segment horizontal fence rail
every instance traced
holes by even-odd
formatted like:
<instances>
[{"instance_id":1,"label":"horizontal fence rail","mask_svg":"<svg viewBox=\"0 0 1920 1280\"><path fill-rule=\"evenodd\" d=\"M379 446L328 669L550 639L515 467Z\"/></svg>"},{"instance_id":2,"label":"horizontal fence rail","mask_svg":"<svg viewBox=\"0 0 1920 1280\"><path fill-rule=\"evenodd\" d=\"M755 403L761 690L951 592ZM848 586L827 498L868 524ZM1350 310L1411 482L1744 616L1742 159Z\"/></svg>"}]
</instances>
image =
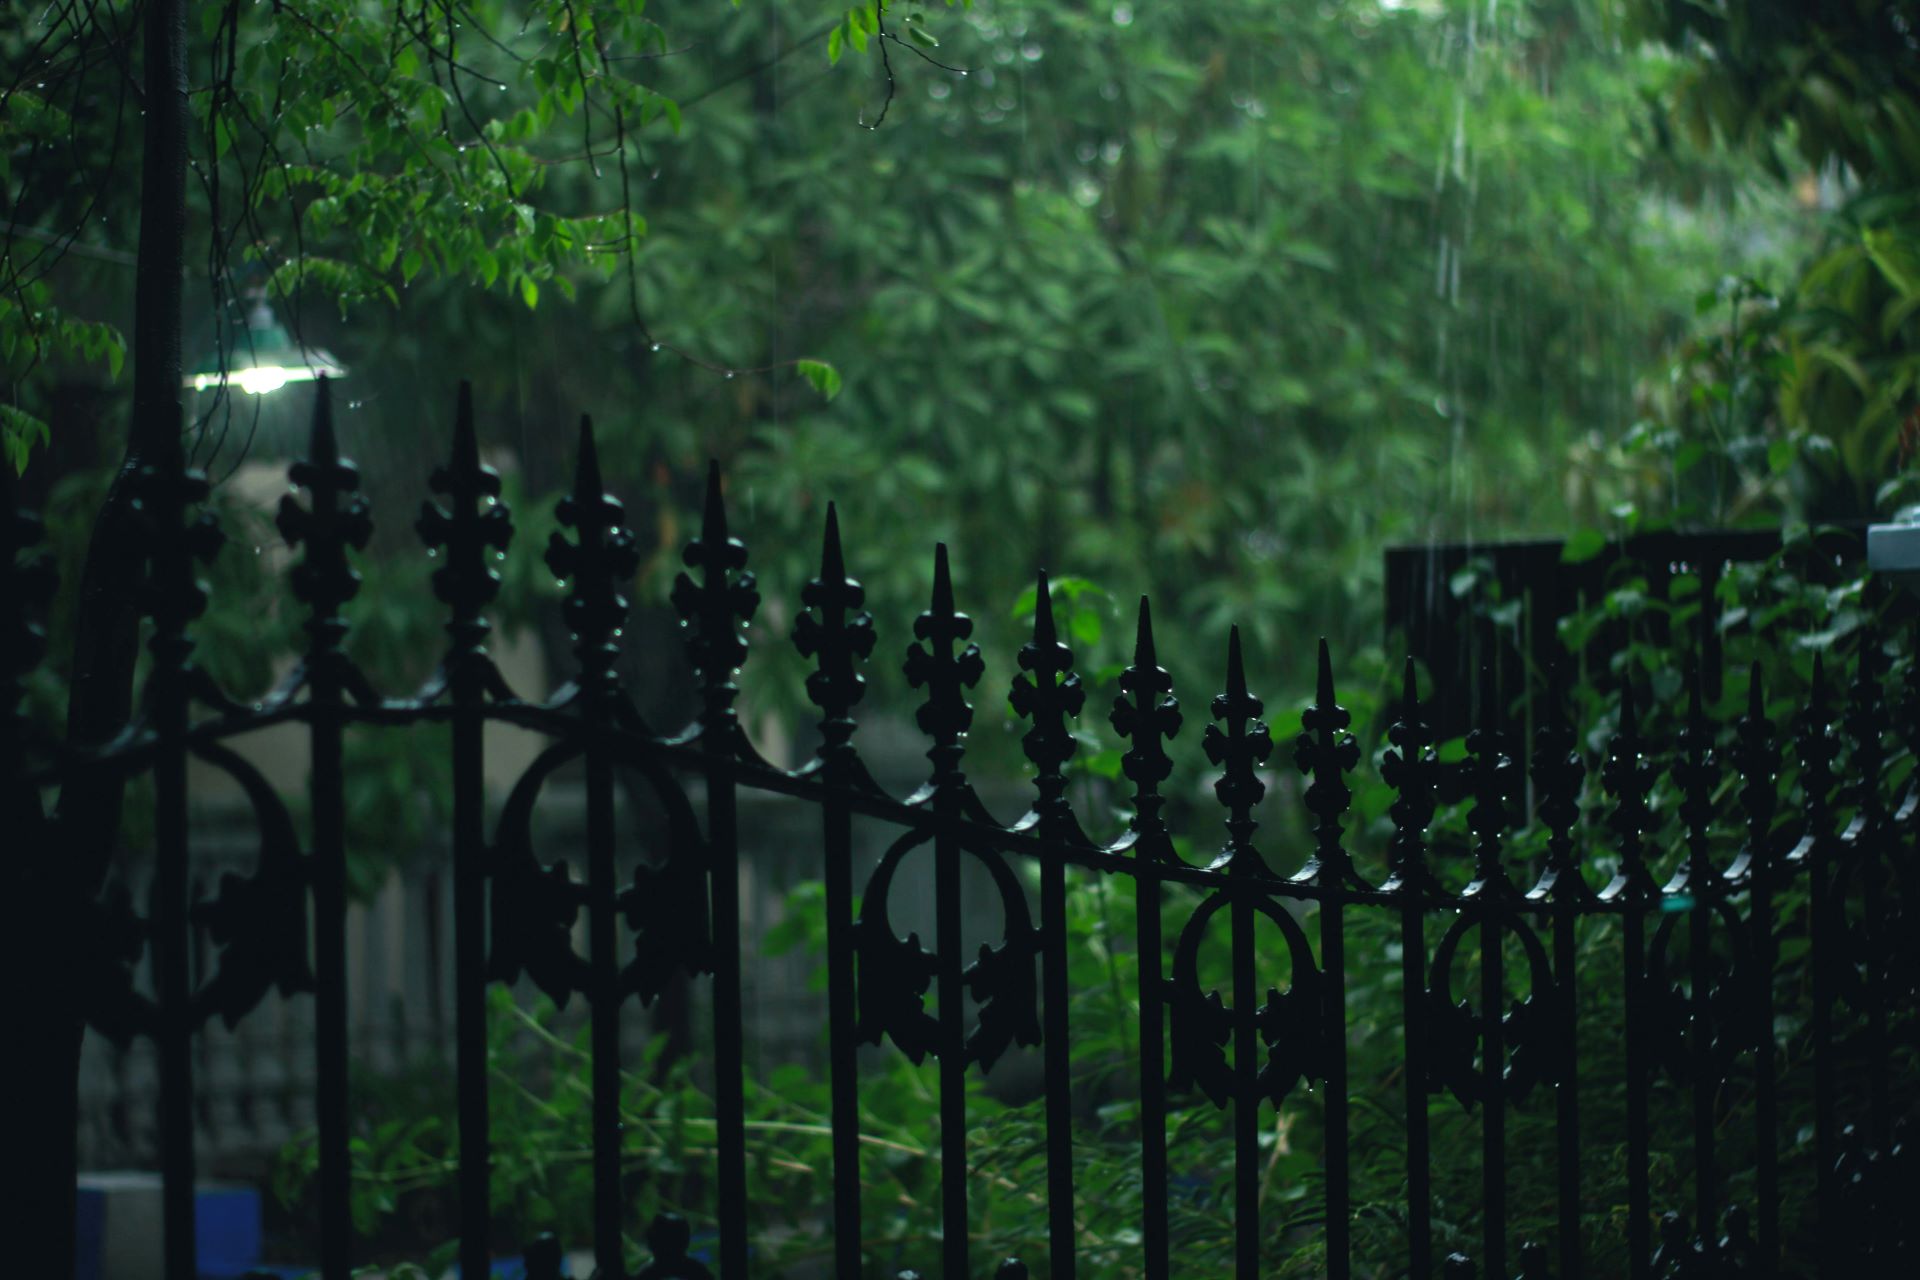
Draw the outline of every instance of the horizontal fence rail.
<instances>
[{"instance_id":1,"label":"horizontal fence rail","mask_svg":"<svg viewBox=\"0 0 1920 1280\"><path fill-rule=\"evenodd\" d=\"M41 797L78 776L153 777L155 872L144 910L119 897L74 906L89 961L74 995L95 1030L156 1045L168 1280L194 1277L194 1043L216 1016L231 1028L273 991L313 993L322 1276L346 1280L357 1262L350 1189L343 733L353 727L443 725L452 774L451 852L461 1268L487 1275L491 1246L487 986L528 978L559 1003L580 995L590 1011L594 1259L601 1277L626 1275L618 1011L686 973L711 983L716 1139L710 1186L718 1274L741 1278L753 1268L743 1087L740 792L793 796L817 808L825 898L834 1275L864 1273L857 1045L877 1042L937 1063L942 1276L985 1271L970 1244L967 1078L1018 1046L1038 1046L1044 1071L1047 1231L997 1276L1077 1275L1067 891L1084 876L1130 885L1138 907L1140 1276L1181 1274L1168 1208L1175 1194L1169 1111L1201 1097L1230 1115L1235 1276L1257 1277L1271 1223L1263 1208L1264 1114L1309 1095L1322 1112L1324 1275L1354 1275L1348 935L1362 919L1389 921L1399 937L1405 1178L1400 1275L1578 1277L1595 1213L1624 1229L1634 1278L1782 1273L1781 1073L1812 1073L1822 1274L1894 1274L1910 1256L1914 1151L1903 1135L1916 965L1916 753L1920 694L1909 649L1895 681L1879 636L1858 645L1847 689L1816 666L1811 696L1790 723L1772 722L1756 666L1744 715L1716 725L1694 673L1674 738L1656 741L1629 689L1599 767L1600 809L1575 728L1549 697L1527 753L1506 727L1489 678L1465 746L1471 874L1453 889L1432 858L1439 761L1411 662L1380 770L1395 793L1386 878L1367 878L1350 852L1350 779L1364 764L1322 644L1316 693L1289 754L1306 781L1312 852L1297 875L1277 874L1254 840L1276 750L1234 633L1203 737L1227 838L1204 865L1180 857L1167 818L1171 740L1186 727L1142 600L1134 655L1111 705L1133 817L1117 840L1089 835L1068 800L1074 724L1089 702L1042 582L1011 695L1035 783L1030 811L1009 825L989 814L962 768L982 664L941 548L905 660L931 767L924 786L900 799L874 782L853 742L875 630L828 509L822 561L793 631L823 736L816 758L791 772L759 759L733 709L759 593L711 472L704 520L672 592L701 696L694 725L669 735L643 722L616 674L637 555L619 503L604 492L590 424L545 562L564 583L576 678L549 701L521 701L488 656L489 608L513 531L462 388L451 453L418 520L450 638L436 677L413 697L382 696L345 655L342 608L360 586L349 556L372 532L354 466L340 456L322 382L310 446L278 515L307 619L303 662L264 702L237 704L193 660L192 624L206 602L194 568L219 550L202 480L177 461L140 477L149 549L150 670L140 711L119 737L99 747L49 740L19 711L52 581L31 557L39 529L0 492L4 818L18 858L58 858L60 834ZM1579 928L1614 921L1623 983L1626 1129L1615 1152L1582 1148ZM259 827L255 866L195 894L186 816L189 756L236 779ZM1446 1094L1479 1117L1482 1156L1475 1256L1438 1257L1431 1127ZM1540 1239L1516 1239L1509 1211L1510 1119L1531 1094L1551 1099L1558 1220ZM305 726L312 750L308 832L231 740L276 723ZM664 814L666 856L616 877L615 770L641 777ZM559 770L584 773L583 878L538 852L533 812ZM532 730L547 742L487 828L482 730L492 721ZM1782 939L1810 956L1810 1062L1783 1053L1774 1033ZM930 850L935 902L933 937L902 936L889 912L903 860ZM969 959L961 949L962 866L983 868L1000 900L1000 937ZM702 1275L686 1222L663 1216L646 1227L654 1277ZM1664 774L1680 796L1678 870L1660 884L1656 792ZM854 820L899 828L854 906ZM1593 1205L1582 1174L1600 1157L1625 1165L1626 1206ZM1546 851L1525 869L1511 850L1527 778ZM1654 1202L1655 1157L1687 1168L1691 1204ZM1594 884L1575 835L1584 823L1606 829L1610 878ZM529 1276L559 1275L559 1242L527 1242ZM1684 1099L1689 1128L1657 1131L1656 1091ZM1168 885L1199 895L1187 919L1161 919ZM1756 1165L1735 1178L1723 1154L1737 1128ZM1200 955L1209 938L1225 941L1225 983L1210 978ZM196 979L188 957L198 927L218 946ZM1804 935L1774 907L1788 893L1805 894ZM1782 811L1776 778L1797 770L1794 812Z\"/></svg>"}]
</instances>

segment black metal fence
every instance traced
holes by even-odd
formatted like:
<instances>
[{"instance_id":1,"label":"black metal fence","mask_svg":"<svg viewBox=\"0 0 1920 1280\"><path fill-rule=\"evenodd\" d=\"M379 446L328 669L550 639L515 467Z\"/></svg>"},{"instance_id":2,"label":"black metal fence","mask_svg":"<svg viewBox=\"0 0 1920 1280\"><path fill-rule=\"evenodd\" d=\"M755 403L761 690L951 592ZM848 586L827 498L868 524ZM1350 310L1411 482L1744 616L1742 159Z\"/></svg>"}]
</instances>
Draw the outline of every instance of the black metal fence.
<instances>
[{"instance_id":1,"label":"black metal fence","mask_svg":"<svg viewBox=\"0 0 1920 1280\"><path fill-rule=\"evenodd\" d=\"M1524 764L1489 690L1468 745L1472 874L1456 893L1428 865L1437 761L1411 667L1381 770L1397 794L1385 881L1363 879L1342 828L1360 755L1321 648L1318 691L1293 750L1313 822L1312 854L1298 875L1277 876L1253 842L1273 744L1234 637L1204 740L1229 838L1207 866L1179 858L1165 815L1179 710L1142 601L1136 649L1111 710L1133 796L1131 828L1109 843L1086 833L1067 800L1072 723L1088 701L1042 589L1011 697L1036 776L1031 811L1009 826L986 813L961 768L982 661L952 592L944 547L906 659L932 773L903 801L874 785L852 741L874 630L828 511L822 563L795 628L824 742L806 768L782 772L756 757L732 709L758 592L712 476L704 521L673 592L702 699L692 728L667 735L640 721L615 674L636 554L618 502L604 494L589 425L546 563L565 581L577 679L541 705L519 700L488 658L486 613L513 530L462 393L451 452L416 527L438 557L432 588L449 609L449 647L436 677L413 697L383 697L343 654L342 606L359 586L348 556L371 531L354 467L339 456L323 384L308 458L294 466L278 525L301 553L290 587L309 612L305 661L263 703L238 705L193 660L192 622L205 601L194 567L216 553L219 535L192 511L207 486L185 470L146 474L139 501L149 530L151 663L141 710L115 741L83 750L43 739L17 711L51 581L28 560L38 530L22 515L0 525L4 815L12 859L56 858L40 795L91 770L154 778L156 874L143 918L107 901L76 910L90 962L79 978L86 1019L110 1037L151 1036L160 1061L166 1275L194 1277L193 1040L210 1019L241 1020L270 988L315 993L321 1274L344 1280L353 1268L343 930L346 902L342 735L351 726L444 724L451 761L461 1269L487 1275L490 1243L486 987L527 976L556 998L580 993L592 1011L593 1246L600 1276L624 1276L618 1009L652 999L676 969L711 981L717 1140L711 1204L722 1276L752 1270L741 1024L739 789L779 792L817 806L826 894L834 1275L863 1274L857 1044L884 1041L938 1062L942 1275L970 1275L966 1079L1014 1045L1038 1045L1043 1059L1048 1231L1026 1260L1058 1280L1077 1274L1066 906L1069 877L1115 877L1138 901L1140 1276L1180 1274L1169 1226L1168 1110L1199 1095L1231 1113L1235 1275L1260 1274L1262 1110L1309 1089L1324 1107L1324 1273L1353 1275L1347 923L1363 912L1394 922L1401 941L1404 1275L1581 1276L1584 1214L1623 1221L1632 1277L1784 1273L1780 1094L1789 1072L1812 1082L1819 1267L1834 1274L1900 1274L1913 1255L1914 1150L1900 1132L1913 1034L1919 690L1910 658L1897 688L1879 643L1861 643L1844 704L1822 682L1791 726L1771 724L1757 679L1746 714L1724 729L1709 722L1697 680L1675 741L1649 741L1626 697L1601 770L1605 805L1583 814L1588 770L1573 728L1547 704ZM1618 922L1626 1057L1623 1208L1584 1199L1577 928L1599 917ZM258 866L192 902L185 763L191 754L237 779L260 824ZM1483 1156L1477 1257L1436 1258L1429 1106L1445 1090L1479 1113ZM1531 1090L1552 1098L1558 1222L1544 1240L1513 1240L1508 1211L1509 1112ZM312 750L309 837L231 739L278 722L305 725ZM585 880L537 855L531 817L543 786L564 766L585 771ZM615 882L614 771L633 770L657 793L670 837L665 859ZM490 720L522 725L550 742L486 830L482 728ZM930 845L937 903L932 948L896 933L888 903L903 858ZM962 860L983 864L1003 900L1004 934L970 963L960 950ZM1653 798L1664 770L1677 789L1684 848L1670 882L1656 883ZM851 828L857 817L900 828L855 909ZM1523 874L1508 849L1522 773L1530 775L1545 854ZM654 1277L702 1275L678 1223L656 1221ZM1689 1170L1690 1205L1655 1203L1650 1165L1669 1152ZM1575 833L1587 821L1608 831L1609 883L1591 884ZM1201 939L1224 929L1231 961L1225 991L1205 990ZM1658 1131L1650 1101L1668 1080L1688 1099L1690 1127ZM1788 1050L1773 1032L1780 998L1805 998L1809 1032ZM221 946L212 974L192 985L187 951L197 923ZM1204 895L1188 919L1162 921L1163 885ZM1737 1129L1756 1164L1733 1180L1719 1153ZM530 1275L558 1275L555 1241L528 1246ZM1285 940L1285 958L1255 947L1260 917ZM1015 866L1038 864L1037 916ZM131 978L144 948L153 958L151 994ZM1800 779L1784 807L1775 783L1784 768ZM570 941L584 912L587 954Z\"/></svg>"}]
</instances>

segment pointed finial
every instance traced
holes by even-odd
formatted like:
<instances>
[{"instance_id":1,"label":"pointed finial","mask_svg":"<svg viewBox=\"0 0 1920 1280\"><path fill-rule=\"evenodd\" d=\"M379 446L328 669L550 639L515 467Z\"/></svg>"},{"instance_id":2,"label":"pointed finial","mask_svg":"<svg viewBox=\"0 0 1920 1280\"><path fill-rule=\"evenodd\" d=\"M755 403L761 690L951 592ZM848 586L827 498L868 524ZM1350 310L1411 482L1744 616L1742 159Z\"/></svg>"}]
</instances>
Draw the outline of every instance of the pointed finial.
<instances>
[{"instance_id":1,"label":"pointed finial","mask_svg":"<svg viewBox=\"0 0 1920 1280\"><path fill-rule=\"evenodd\" d=\"M331 381L324 373L316 378L315 395L308 460L317 467L332 467L338 463L340 455L333 421Z\"/></svg>"},{"instance_id":2,"label":"pointed finial","mask_svg":"<svg viewBox=\"0 0 1920 1280\"><path fill-rule=\"evenodd\" d=\"M469 471L477 470L480 464L475 425L471 382L463 379L458 385L451 463L456 470Z\"/></svg>"},{"instance_id":3,"label":"pointed finial","mask_svg":"<svg viewBox=\"0 0 1920 1280\"><path fill-rule=\"evenodd\" d=\"M1265 786L1257 771L1270 755L1272 744L1267 726L1257 718L1263 709L1262 701L1250 693L1245 675L1241 637L1237 626L1230 628L1226 690L1212 701L1212 717L1226 726L1209 725L1202 741L1208 759L1223 771L1213 787L1218 800L1228 811L1226 823L1231 840L1225 852L1227 869L1243 874L1262 875L1270 874L1249 842L1258 824L1252 817L1252 809L1265 794Z\"/></svg>"},{"instance_id":4,"label":"pointed finial","mask_svg":"<svg viewBox=\"0 0 1920 1280\"><path fill-rule=\"evenodd\" d=\"M575 486L576 494L581 502L594 502L602 496L604 488L591 416L584 414L580 418Z\"/></svg>"},{"instance_id":5,"label":"pointed finial","mask_svg":"<svg viewBox=\"0 0 1920 1280\"><path fill-rule=\"evenodd\" d=\"M1157 663L1149 599L1144 595L1140 598L1133 663L1119 675L1120 696L1115 698L1109 719L1116 732L1130 743L1121 761L1123 773L1135 784L1133 829L1154 839L1142 839L1138 847L1142 859L1174 860L1160 813L1166 801L1158 792L1158 785L1170 776L1172 763L1164 744L1177 733L1182 719L1177 700L1172 695L1172 678Z\"/></svg>"},{"instance_id":6,"label":"pointed finial","mask_svg":"<svg viewBox=\"0 0 1920 1280\"><path fill-rule=\"evenodd\" d=\"M1134 665L1142 669L1149 669L1158 665L1152 627L1150 600L1144 593L1140 598L1137 620Z\"/></svg>"},{"instance_id":7,"label":"pointed finial","mask_svg":"<svg viewBox=\"0 0 1920 1280\"><path fill-rule=\"evenodd\" d=\"M1317 692L1314 704L1302 712L1302 730L1295 743L1295 762L1300 771L1312 778L1304 797L1307 808L1315 815L1316 848L1299 877L1324 883L1351 877L1352 861L1340 843L1342 828L1340 821L1352 798L1343 776L1359 764L1358 742L1347 730L1352 717L1336 700L1329 648L1323 637L1318 644Z\"/></svg>"},{"instance_id":8,"label":"pointed finial","mask_svg":"<svg viewBox=\"0 0 1920 1280\"><path fill-rule=\"evenodd\" d=\"M1058 641L1054 618L1047 571L1043 568L1037 572L1036 597L1034 621L1034 643L1039 646L1052 645Z\"/></svg>"},{"instance_id":9,"label":"pointed finial","mask_svg":"<svg viewBox=\"0 0 1920 1280\"><path fill-rule=\"evenodd\" d=\"M1416 663L1410 654L1404 662L1402 705L1388 733L1391 746L1382 759L1382 777L1397 793L1389 814L1394 830L1389 856L1389 888L1412 893L1429 887L1430 879L1424 865L1425 835L1436 808L1433 792L1434 761L1431 728L1422 718L1418 695Z\"/></svg>"},{"instance_id":10,"label":"pointed finial","mask_svg":"<svg viewBox=\"0 0 1920 1280\"><path fill-rule=\"evenodd\" d=\"M836 504L829 500L826 514L820 577L822 581L836 583L846 579L846 574Z\"/></svg>"},{"instance_id":11,"label":"pointed finial","mask_svg":"<svg viewBox=\"0 0 1920 1280\"><path fill-rule=\"evenodd\" d=\"M715 546L723 544L729 538L729 528L725 508L720 466L718 459L710 459L706 480L702 533L702 539Z\"/></svg>"},{"instance_id":12,"label":"pointed finial","mask_svg":"<svg viewBox=\"0 0 1920 1280\"><path fill-rule=\"evenodd\" d=\"M816 659L816 668L806 679L808 699L823 711L821 756L835 770L852 763L850 740L855 727L849 711L863 696L865 682L857 664L871 654L875 639L871 616L863 608L864 588L847 576L835 504L827 504L820 575L801 590L802 610L796 619L791 637L802 656Z\"/></svg>"},{"instance_id":13,"label":"pointed finial","mask_svg":"<svg viewBox=\"0 0 1920 1280\"><path fill-rule=\"evenodd\" d=\"M931 611L938 615L950 615L954 613L954 596L950 572L948 547L946 543L938 542L935 549L935 564Z\"/></svg>"}]
</instances>

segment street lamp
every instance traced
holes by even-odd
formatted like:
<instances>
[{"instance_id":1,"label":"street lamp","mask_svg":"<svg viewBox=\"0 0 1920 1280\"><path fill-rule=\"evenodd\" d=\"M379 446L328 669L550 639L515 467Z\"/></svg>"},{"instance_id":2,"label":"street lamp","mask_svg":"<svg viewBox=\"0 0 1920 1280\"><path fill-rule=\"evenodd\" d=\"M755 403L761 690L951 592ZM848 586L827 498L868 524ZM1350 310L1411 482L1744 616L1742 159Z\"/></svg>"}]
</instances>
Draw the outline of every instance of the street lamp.
<instances>
[{"instance_id":1,"label":"street lamp","mask_svg":"<svg viewBox=\"0 0 1920 1280\"><path fill-rule=\"evenodd\" d=\"M226 385L256 396L278 391L290 383L312 381L322 376L337 380L348 372L338 359L325 349L297 344L269 306L264 288L248 290L245 338L236 343L229 359L223 360L218 351L201 360L183 379L184 387L198 392Z\"/></svg>"}]
</instances>

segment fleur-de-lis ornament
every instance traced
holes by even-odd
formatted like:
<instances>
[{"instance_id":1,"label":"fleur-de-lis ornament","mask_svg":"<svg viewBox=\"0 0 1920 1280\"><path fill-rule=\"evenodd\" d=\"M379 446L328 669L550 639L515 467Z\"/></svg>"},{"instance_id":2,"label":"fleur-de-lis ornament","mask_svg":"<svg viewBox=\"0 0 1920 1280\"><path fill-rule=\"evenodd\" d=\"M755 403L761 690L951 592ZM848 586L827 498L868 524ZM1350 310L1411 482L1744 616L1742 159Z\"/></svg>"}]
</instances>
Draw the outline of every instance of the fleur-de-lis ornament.
<instances>
[{"instance_id":1,"label":"fleur-de-lis ornament","mask_svg":"<svg viewBox=\"0 0 1920 1280\"><path fill-rule=\"evenodd\" d=\"M1341 844L1341 819L1353 796L1343 776L1358 766L1360 751L1355 737L1347 731L1352 715L1336 701L1329 651L1324 637L1318 645L1318 668L1315 700L1302 714L1303 731L1295 741L1295 765L1312 780L1305 793L1305 805L1315 816L1315 850L1299 875L1300 880L1326 883L1350 879L1353 873L1351 859Z\"/></svg>"},{"instance_id":2,"label":"fleur-de-lis ornament","mask_svg":"<svg viewBox=\"0 0 1920 1280\"><path fill-rule=\"evenodd\" d=\"M1251 812L1266 790L1257 772L1272 751L1272 741L1267 725L1258 718L1263 709L1262 701L1249 691L1245 675L1240 633L1237 626L1230 630L1226 689L1212 701L1212 717L1226 726L1208 725L1203 738L1203 748L1210 762L1223 771L1214 788L1218 800L1228 811L1226 823L1231 842L1217 864L1236 874L1270 875L1250 841L1258 825Z\"/></svg>"},{"instance_id":3,"label":"fleur-de-lis ornament","mask_svg":"<svg viewBox=\"0 0 1920 1280\"><path fill-rule=\"evenodd\" d=\"M1037 584L1033 639L1019 651L1018 662L1022 672L1013 681L1009 702L1016 715L1033 723L1023 739L1026 754L1036 767L1037 800L1034 808L1046 833L1069 838L1077 832L1065 795L1067 781L1063 769L1077 748L1067 721L1079 714L1085 703L1085 690L1072 668L1073 652L1058 639L1046 572L1040 571Z\"/></svg>"},{"instance_id":4,"label":"fleur-de-lis ornament","mask_svg":"<svg viewBox=\"0 0 1920 1280\"><path fill-rule=\"evenodd\" d=\"M453 611L446 628L453 643L448 660L449 673L456 682L484 677L487 669L485 642L491 628L482 611L495 600L502 581L488 554L504 555L514 531L508 507L498 501L501 490L500 473L480 460L473 415L471 383L460 382L452 448L448 462L432 471L428 486L445 501L424 501L415 528L425 546L445 550L445 560L430 578L436 596Z\"/></svg>"},{"instance_id":5,"label":"fleur-de-lis ornament","mask_svg":"<svg viewBox=\"0 0 1920 1280\"><path fill-rule=\"evenodd\" d=\"M1178 733L1182 720L1178 702L1172 695L1172 679L1168 672L1157 664L1149 601L1144 595L1140 602L1133 662L1119 677L1120 695L1115 700L1109 723L1130 744L1121 761L1123 773L1134 785L1134 830L1144 836L1164 833L1165 825L1160 813L1166 803L1158 788L1171 775L1172 761L1164 744ZM1173 859L1170 842L1154 841L1156 856Z\"/></svg>"},{"instance_id":6,"label":"fleur-de-lis ornament","mask_svg":"<svg viewBox=\"0 0 1920 1280\"><path fill-rule=\"evenodd\" d=\"M875 641L872 617L864 608L864 587L846 573L836 507L828 504L820 574L803 588L801 598L805 609L796 620L792 639L802 656L815 659L816 668L805 680L809 700L822 711L822 759L851 762L853 751L850 740L855 727L850 711L865 695L865 679L858 666L871 656Z\"/></svg>"},{"instance_id":7,"label":"fleur-de-lis ornament","mask_svg":"<svg viewBox=\"0 0 1920 1280\"><path fill-rule=\"evenodd\" d=\"M293 594L308 606L309 667L317 674L332 668L345 671L338 649L348 627L339 609L359 591L360 578L347 557L347 550L364 550L373 530L366 500L358 494L358 469L340 455L332 417L330 386L324 378L318 382L308 456L294 463L288 474L293 484L308 490L310 506L304 507L290 493L282 498L275 524L290 547L304 546L304 556L291 572Z\"/></svg>"},{"instance_id":8,"label":"fleur-de-lis ornament","mask_svg":"<svg viewBox=\"0 0 1920 1280\"><path fill-rule=\"evenodd\" d=\"M1403 690L1399 713L1387 734L1391 745L1382 760L1382 779L1397 792L1389 813L1394 832L1389 849L1389 876L1386 887L1407 893L1435 888L1425 862L1425 833L1436 811L1434 735L1431 726L1422 718L1414 659L1409 655L1403 669Z\"/></svg>"},{"instance_id":9,"label":"fleur-de-lis ornament","mask_svg":"<svg viewBox=\"0 0 1920 1280\"><path fill-rule=\"evenodd\" d=\"M1503 889L1510 885L1499 857L1509 817L1506 805L1512 794L1515 770L1501 726L1494 669L1490 665L1482 669L1480 710L1474 729L1467 735L1468 768L1474 804L1468 815L1468 826L1474 837L1474 883L1481 892Z\"/></svg>"},{"instance_id":10,"label":"fleur-de-lis ornament","mask_svg":"<svg viewBox=\"0 0 1920 1280\"><path fill-rule=\"evenodd\" d=\"M709 464L701 532L682 553L685 565L701 572L698 582L687 572L677 574L670 598L688 632L686 651L700 682L702 698L701 732L723 750L736 751L745 745L732 704L740 689L733 679L749 652L744 632L760 601L753 574L746 571L748 548L729 532L718 461Z\"/></svg>"},{"instance_id":11,"label":"fleur-de-lis ornament","mask_svg":"<svg viewBox=\"0 0 1920 1280\"><path fill-rule=\"evenodd\" d=\"M1645 902L1659 892L1645 861L1644 839L1653 822L1649 799L1658 772L1657 766L1647 758L1646 745L1638 730L1635 694L1630 684L1622 688L1618 725L1601 772L1603 786L1615 803L1607 819L1620 860L1615 878L1605 891L1605 896Z\"/></svg>"},{"instance_id":12,"label":"fleur-de-lis ornament","mask_svg":"<svg viewBox=\"0 0 1920 1280\"><path fill-rule=\"evenodd\" d=\"M914 624L915 644L909 646L903 670L911 687L926 690L926 700L916 712L916 723L935 743L927 753L934 766L933 785L937 788L958 786L965 780L959 766L964 752L963 740L971 724L972 710L964 691L978 682L985 670L978 646L966 642L974 630L971 618L955 609L946 544L937 545L931 607L919 615Z\"/></svg>"},{"instance_id":13,"label":"fleur-de-lis ornament","mask_svg":"<svg viewBox=\"0 0 1920 1280\"><path fill-rule=\"evenodd\" d=\"M557 504L556 513L560 524L575 531L576 540L570 543L560 531L553 532L544 560L557 578L569 580L570 588L561 608L573 637L581 690L590 701L610 700L619 688L615 670L620 651L619 642L630 605L625 590L638 568L638 554L631 532L623 525L623 504L605 492L590 418L582 416L574 490Z\"/></svg>"},{"instance_id":14,"label":"fleur-de-lis ornament","mask_svg":"<svg viewBox=\"0 0 1920 1280\"><path fill-rule=\"evenodd\" d=\"M1587 769L1576 747L1577 737L1565 710L1563 672L1557 663L1550 672L1543 713L1536 729L1532 773L1537 792L1536 813L1548 832L1546 864L1535 894L1558 899L1589 897L1588 888L1578 869L1573 831L1580 818L1579 796Z\"/></svg>"}]
</instances>

